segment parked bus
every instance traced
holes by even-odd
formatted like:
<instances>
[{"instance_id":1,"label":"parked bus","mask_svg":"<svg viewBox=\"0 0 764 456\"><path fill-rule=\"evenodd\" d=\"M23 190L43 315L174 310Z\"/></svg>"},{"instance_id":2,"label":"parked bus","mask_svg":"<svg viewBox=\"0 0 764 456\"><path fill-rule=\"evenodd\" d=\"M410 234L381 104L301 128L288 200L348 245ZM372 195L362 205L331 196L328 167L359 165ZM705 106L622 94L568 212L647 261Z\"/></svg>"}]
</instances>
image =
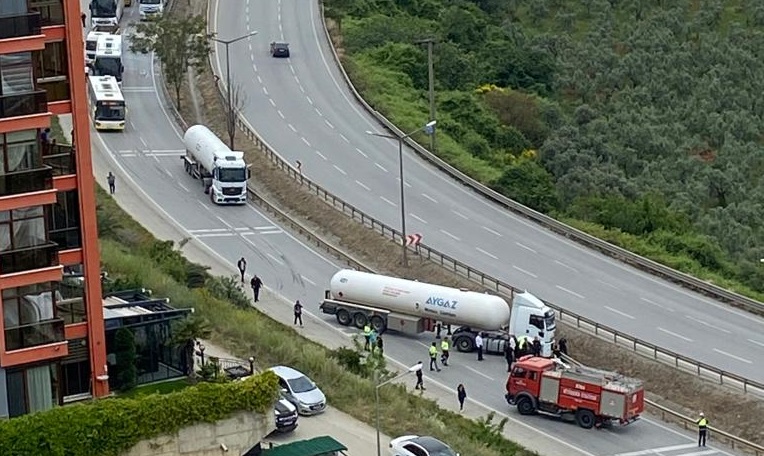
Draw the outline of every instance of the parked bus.
<instances>
[{"instance_id":1,"label":"parked bus","mask_svg":"<svg viewBox=\"0 0 764 456\"><path fill-rule=\"evenodd\" d=\"M102 25L118 25L122 17L124 6L125 8L125 0L91 0L89 8L91 13L91 26Z\"/></svg>"},{"instance_id":2,"label":"parked bus","mask_svg":"<svg viewBox=\"0 0 764 456\"><path fill-rule=\"evenodd\" d=\"M113 76L89 76L89 90L90 104L94 125L97 130L125 130L126 108L125 101L116 80Z\"/></svg>"},{"instance_id":3,"label":"parked bus","mask_svg":"<svg viewBox=\"0 0 764 456\"><path fill-rule=\"evenodd\" d=\"M90 75L95 76L112 76L116 78L117 82L121 84L124 67L122 63L122 37L119 35L100 35L97 40L97 45Z\"/></svg>"}]
</instances>

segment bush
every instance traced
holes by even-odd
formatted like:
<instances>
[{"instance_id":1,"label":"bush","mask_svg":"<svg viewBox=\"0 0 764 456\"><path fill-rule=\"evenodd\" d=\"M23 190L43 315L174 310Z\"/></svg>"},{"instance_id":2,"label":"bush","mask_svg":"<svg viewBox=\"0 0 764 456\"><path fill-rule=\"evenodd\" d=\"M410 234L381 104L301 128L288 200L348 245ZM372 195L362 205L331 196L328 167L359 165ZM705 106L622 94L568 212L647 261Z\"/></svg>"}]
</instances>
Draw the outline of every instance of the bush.
<instances>
[{"instance_id":1,"label":"bush","mask_svg":"<svg viewBox=\"0 0 764 456\"><path fill-rule=\"evenodd\" d=\"M57 408L0 422L0 454L7 456L49 455L54 456L119 456L140 441L176 432L184 427L203 422L213 423L240 411L249 411L259 413L272 413L271 409L278 394L278 380L271 372L265 372L244 381L221 384L201 384L168 394L149 394L138 399L114 398Z\"/></svg>"},{"instance_id":2,"label":"bush","mask_svg":"<svg viewBox=\"0 0 764 456\"><path fill-rule=\"evenodd\" d=\"M137 384L137 371L136 364L137 358L135 341L133 332L127 328L121 328L116 331L115 336L114 348L116 361L114 374L116 378L114 384L119 391L126 391L131 389Z\"/></svg>"}]
</instances>

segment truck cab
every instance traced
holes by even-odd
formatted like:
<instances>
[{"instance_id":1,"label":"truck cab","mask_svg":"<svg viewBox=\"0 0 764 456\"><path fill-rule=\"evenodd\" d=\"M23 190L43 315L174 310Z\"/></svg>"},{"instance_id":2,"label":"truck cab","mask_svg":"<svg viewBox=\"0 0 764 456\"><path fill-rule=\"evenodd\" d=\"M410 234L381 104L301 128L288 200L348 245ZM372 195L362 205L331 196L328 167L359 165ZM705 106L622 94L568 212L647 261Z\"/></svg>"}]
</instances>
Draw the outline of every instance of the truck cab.
<instances>
[{"instance_id":1,"label":"truck cab","mask_svg":"<svg viewBox=\"0 0 764 456\"><path fill-rule=\"evenodd\" d=\"M139 14L141 20L146 20L158 18L164 13L164 6L165 0L139 0Z\"/></svg>"}]
</instances>

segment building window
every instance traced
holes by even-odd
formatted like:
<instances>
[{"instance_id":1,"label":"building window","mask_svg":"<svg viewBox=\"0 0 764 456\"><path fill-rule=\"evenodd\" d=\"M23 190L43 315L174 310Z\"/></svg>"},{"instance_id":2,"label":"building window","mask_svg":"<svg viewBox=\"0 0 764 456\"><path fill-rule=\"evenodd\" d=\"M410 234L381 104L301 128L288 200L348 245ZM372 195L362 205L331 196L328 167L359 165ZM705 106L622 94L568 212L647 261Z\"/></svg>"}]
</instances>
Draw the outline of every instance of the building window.
<instances>
[{"instance_id":1,"label":"building window","mask_svg":"<svg viewBox=\"0 0 764 456\"><path fill-rule=\"evenodd\" d=\"M14 16L26 14L28 12L26 0L4 0L0 2L0 17L7 16Z\"/></svg>"},{"instance_id":2,"label":"building window","mask_svg":"<svg viewBox=\"0 0 764 456\"><path fill-rule=\"evenodd\" d=\"M46 43L44 51L35 52L34 56L35 62L35 73L37 76L37 84L39 88L47 91L47 98L48 102L67 100L70 98L68 75L68 69L67 48L63 41Z\"/></svg>"},{"instance_id":3,"label":"building window","mask_svg":"<svg viewBox=\"0 0 764 456\"><path fill-rule=\"evenodd\" d=\"M20 53L0 55L0 95L8 95L28 93L34 91L34 84L32 60L32 52L22 52Z\"/></svg>"},{"instance_id":4,"label":"building window","mask_svg":"<svg viewBox=\"0 0 764 456\"><path fill-rule=\"evenodd\" d=\"M45 219L45 212L42 206L31 207L0 212L0 251L12 251L42 245L48 243Z\"/></svg>"},{"instance_id":5,"label":"building window","mask_svg":"<svg viewBox=\"0 0 764 456\"><path fill-rule=\"evenodd\" d=\"M62 365L62 396L65 397L81 395L90 393L90 380L91 372L89 359L81 362L70 363Z\"/></svg>"},{"instance_id":6,"label":"building window","mask_svg":"<svg viewBox=\"0 0 764 456\"><path fill-rule=\"evenodd\" d=\"M46 282L23 287L4 289L2 293L2 308L5 330L6 351L15 350L62 341L64 339L63 332L63 321L57 318L56 303L57 294L55 288L55 283Z\"/></svg>"},{"instance_id":7,"label":"building window","mask_svg":"<svg viewBox=\"0 0 764 456\"><path fill-rule=\"evenodd\" d=\"M61 250L77 248L81 247L80 219L78 193L75 189L71 191L57 193L57 201L52 207L51 217L48 220L48 227L50 240L56 242Z\"/></svg>"},{"instance_id":8,"label":"building window","mask_svg":"<svg viewBox=\"0 0 764 456\"><path fill-rule=\"evenodd\" d=\"M65 24L64 17L63 0L29 0L29 11L36 11L40 12L41 24L42 26L63 25Z\"/></svg>"},{"instance_id":9,"label":"building window","mask_svg":"<svg viewBox=\"0 0 764 456\"><path fill-rule=\"evenodd\" d=\"M74 265L65 265L62 279L58 287L58 292L56 301L57 315L63 319L65 324L72 324L87 321L87 313L85 307L85 286L83 263Z\"/></svg>"},{"instance_id":10,"label":"building window","mask_svg":"<svg viewBox=\"0 0 764 456\"><path fill-rule=\"evenodd\" d=\"M1 157L0 162L0 174L8 174L31 169L38 169L41 165L41 157L39 151L39 144L37 136L37 130L24 130L0 135L2 142L0 152Z\"/></svg>"},{"instance_id":11,"label":"building window","mask_svg":"<svg viewBox=\"0 0 764 456\"><path fill-rule=\"evenodd\" d=\"M9 414L11 418L30 413L48 410L59 404L58 385L58 364L47 364L20 370L7 370L7 397L9 408Z\"/></svg>"}]
</instances>

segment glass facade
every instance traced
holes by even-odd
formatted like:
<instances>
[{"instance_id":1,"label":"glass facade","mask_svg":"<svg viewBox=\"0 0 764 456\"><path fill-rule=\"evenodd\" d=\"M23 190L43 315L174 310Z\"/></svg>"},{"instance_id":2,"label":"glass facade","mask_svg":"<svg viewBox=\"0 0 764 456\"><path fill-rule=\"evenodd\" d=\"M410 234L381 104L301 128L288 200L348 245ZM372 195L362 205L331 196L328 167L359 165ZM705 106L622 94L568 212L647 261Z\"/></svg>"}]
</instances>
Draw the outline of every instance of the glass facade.
<instances>
[{"instance_id":1,"label":"glass facade","mask_svg":"<svg viewBox=\"0 0 764 456\"><path fill-rule=\"evenodd\" d=\"M48 410L59 404L58 365L54 363L16 369L6 369L6 386L9 417L14 417L35 412Z\"/></svg>"},{"instance_id":2,"label":"glass facade","mask_svg":"<svg viewBox=\"0 0 764 456\"><path fill-rule=\"evenodd\" d=\"M29 0L29 11L36 11L40 13L40 22L42 26L64 25L65 21L64 20L63 0Z\"/></svg>"},{"instance_id":3,"label":"glass facade","mask_svg":"<svg viewBox=\"0 0 764 456\"><path fill-rule=\"evenodd\" d=\"M46 43L44 51L34 52L34 64L37 86L37 88L46 90L48 102L67 100L70 98L67 51L65 43L62 41Z\"/></svg>"},{"instance_id":4,"label":"glass facade","mask_svg":"<svg viewBox=\"0 0 764 456\"><path fill-rule=\"evenodd\" d=\"M64 323L57 315L56 301L57 295L54 283L41 283L23 287L11 288L2 290L2 306L5 336L5 350L10 351L63 341L64 337Z\"/></svg>"},{"instance_id":5,"label":"glass facade","mask_svg":"<svg viewBox=\"0 0 764 456\"><path fill-rule=\"evenodd\" d=\"M48 228L50 240L57 243L60 250L72 249L81 247L80 215L79 208L78 194L76 190L57 193L57 202L51 207L51 215L48 219Z\"/></svg>"}]
</instances>

